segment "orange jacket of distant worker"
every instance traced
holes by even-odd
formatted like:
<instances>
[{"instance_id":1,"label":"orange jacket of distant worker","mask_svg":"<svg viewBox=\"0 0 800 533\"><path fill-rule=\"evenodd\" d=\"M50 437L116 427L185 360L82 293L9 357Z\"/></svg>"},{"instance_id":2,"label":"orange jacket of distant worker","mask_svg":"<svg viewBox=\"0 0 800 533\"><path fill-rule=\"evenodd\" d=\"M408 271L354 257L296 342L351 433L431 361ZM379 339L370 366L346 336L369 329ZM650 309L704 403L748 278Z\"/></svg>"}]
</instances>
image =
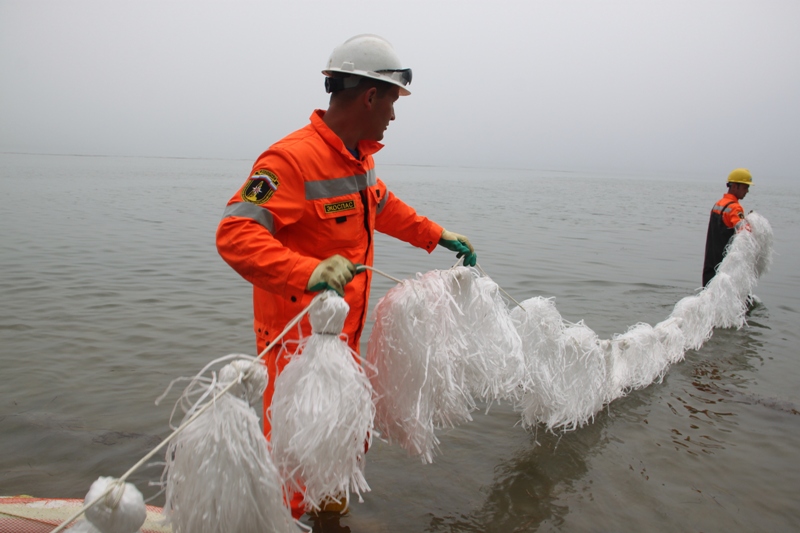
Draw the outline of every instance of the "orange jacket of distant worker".
<instances>
[{"instance_id":1,"label":"orange jacket of distant worker","mask_svg":"<svg viewBox=\"0 0 800 533\"><path fill-rule=\"evenodd\" d=\"M705 258L703 272L703 286L706 286L716 273L716 269L723 259L726 247L735 233L749 228L745 219L744 211L735 194L727 193L713 206L710 216L707 234Z\"/></svg>"},{"instance_id":2,"label":"orange jacket of distant worker","mask_svg":"<svg viewBox=\"0 0 800 533\"><path fill-rule=\"evenodd\" d=\"M224 260L253 285L254 325L259 353L284 329L288 322L308 306L315 293L305 290L312 272L321 261L337 253L354 263L371 266L373 262L373 231L377 230L431 252L437 245L444 228L417 213L413 209L393 195L375 175L373 156L383 145L374 141L361 141L358 146L360 161L348 151L343 142L323 121L324 111L318 110L311 115L311 123L276 143L259 157L248 180L228 203L217 231L217 248ZM371 277L371 271L357 274L345 287L345 299L351 307L343 329L351 348L357 351L366 317ZM269 388L265 396L265 409L270 405L275 375L288 361L275 361L276 349L267 357ZM303 337L312 334L307 317L301 322ZM283 340L297 339L296 327Z\"/></svg>"}]
</instances>

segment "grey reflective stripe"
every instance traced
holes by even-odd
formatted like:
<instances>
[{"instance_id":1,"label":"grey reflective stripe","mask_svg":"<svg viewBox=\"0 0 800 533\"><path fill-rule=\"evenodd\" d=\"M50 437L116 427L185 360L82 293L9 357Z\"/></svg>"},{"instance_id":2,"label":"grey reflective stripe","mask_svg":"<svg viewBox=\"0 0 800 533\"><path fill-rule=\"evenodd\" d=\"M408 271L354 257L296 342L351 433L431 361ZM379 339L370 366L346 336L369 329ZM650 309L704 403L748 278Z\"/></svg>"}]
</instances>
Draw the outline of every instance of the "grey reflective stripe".
<instances>
[{"instance_id":1,"label":"grey reflective stripe","mask_svg":"<svg viewBox=\"0 0 800 533\"><path fill-rule=\"evenodd\" d=\"M306 200L314 200L341 196L358 192L365 189L369 186L373 186L377 183L375 171L371 169L366 174L362 174L339 178L325 180L305 182L305 192Z\"/></svg>"},{"instance_id":2,"label":"grey reflective stripe","mask_svg":"<svg viewBox=\"0 0 800 533\"><path fill-rule=\"evenodd\" d=\"M226 206L222 219L233 216L252 219L267 229L270 233L274 234L274 224L272 214L266 209L250 203L244 202L239 202Z\"/></svg>"},{"instance_id":3,"label":"grey reflective stripe","mask_svg":"<svg viewBox=\"0 0 800 533\"><path fill-rule=\"evenodd\" d=\"M376 214L380 214L382 211L386 203L389 193L387 189L384 195L378 203L376 211Z\"/></svg>"},{"instance_id":4,"label":"grey reflective stripe","mask_svg":"<svg viewBox=\"0 0 800 533\"><path fill-rule=\"evenodd\" d=\"M743 219L739 221L734 227L735 230L739 230L739 229L747 224L747 220Z\"/></svg>"},{"instance_id":5,"label":"grey reflective stripe","mask_svg":"<svg viewBox=\"0 0 800 533\"><path fill-rule=\"evenodd\" d=\"M732 210L729 206L735 202L731 201L724 205L716 204L712 210L713 211L720 214L721 214L733 211Z\"/></svg>"}]
</instances>

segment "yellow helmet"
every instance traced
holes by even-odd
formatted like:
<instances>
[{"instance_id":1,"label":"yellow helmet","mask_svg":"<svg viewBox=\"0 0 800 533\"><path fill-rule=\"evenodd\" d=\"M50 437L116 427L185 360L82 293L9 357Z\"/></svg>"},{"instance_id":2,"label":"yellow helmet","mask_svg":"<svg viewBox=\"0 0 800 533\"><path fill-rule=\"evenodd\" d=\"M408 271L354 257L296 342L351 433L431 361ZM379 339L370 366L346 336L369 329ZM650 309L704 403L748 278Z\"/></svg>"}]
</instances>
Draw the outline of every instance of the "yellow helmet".
<instances>
[{"instance_id":1,"label":"yellow helmet","mask_svg":"<svg viewBox=\"0 0 800 533\"><path fill-rule=\"evenodd\" d=\"M730 183L741 183L750 186L752 185L752 176L749 170L745 168L737 168L729 174L727 182Z\"/></svg>"}]
</instances>

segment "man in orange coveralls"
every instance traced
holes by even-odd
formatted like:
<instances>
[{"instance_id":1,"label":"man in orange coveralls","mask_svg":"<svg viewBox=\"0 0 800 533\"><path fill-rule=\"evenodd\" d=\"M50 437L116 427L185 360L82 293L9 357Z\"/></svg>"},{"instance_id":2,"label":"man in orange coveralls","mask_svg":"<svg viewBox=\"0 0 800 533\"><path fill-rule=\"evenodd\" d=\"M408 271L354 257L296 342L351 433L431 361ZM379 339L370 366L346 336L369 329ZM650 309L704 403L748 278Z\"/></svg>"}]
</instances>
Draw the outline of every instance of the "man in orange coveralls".
<instances>
[{"instance_id":1,"label":"man in orange coveralls","mask_svg":"<svg viewBox=\"0 0 800 533\"><path fill-rule=\"evenodd\" d=\"M717 267L723 260L726 246L735 233L750 229L746 221L743 208L739 203L746 195L752 182L752 176L749 170L744 168L737 168L730 173L727 180L728 192L712 207L708 228L702 279L704 288L715 275Z\"/></svg>"},{"instance_id":2,"label":"man in orange coveralls","mask_svg":"<svg viewBox=\"0 0 800 533\"><path fill-rule=\"evenodd\" d=\"M377 230L430 252L439 244L464 257L464 264L475 266L475 250L466 237L446 230L418 213L394 195L376 175L372 155L383 147L380 143L390 122L395 119L393 104L402 95L410 95L411 70L403 67L389 42L375 35L358 35L335 48L324 71L326 88L331 94L328 111L314 110L308 125L277 142L258 158L248 179L228 203L217 231L217 249L225 261L253 285L254 324L258 354L309 304L316 291L329 288L341 294L351 307L343 329L353 350L358 351L367 311L372 272L356 273L356 264L373 265L373 232ZM271 404L275 377L289 361L286 357L279 358L280 344L265 357L270 379L264 398L264 431L269 439L270 427L267 412ZM293 516L303 515L299 497L292 500ZM303 337L312 334L307 316L301 323ZM298 338L294 327L283 341Z\"/></svg>"}]
</instances>

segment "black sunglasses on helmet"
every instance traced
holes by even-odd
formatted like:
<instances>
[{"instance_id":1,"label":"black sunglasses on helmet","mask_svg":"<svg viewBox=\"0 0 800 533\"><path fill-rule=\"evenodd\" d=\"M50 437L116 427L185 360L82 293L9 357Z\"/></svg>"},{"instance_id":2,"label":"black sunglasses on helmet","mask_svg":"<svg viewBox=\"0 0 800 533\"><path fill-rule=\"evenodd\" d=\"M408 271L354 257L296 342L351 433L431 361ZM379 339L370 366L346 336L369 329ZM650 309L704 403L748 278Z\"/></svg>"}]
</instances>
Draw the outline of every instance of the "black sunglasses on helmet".
<instances>
[{"instance_id":1,"label":"black sunglasses on helmet","mask_svg":"<svg viewBox=\"0 0 800 533\"><path fill-rule=\"evenodd\" d=\"M394 69L380 70L376 72L383 74L388 74L389 77L405 86L410 84L412 80L412 70L409 68L405 69Z\"/></svg>"}]
</instances>

